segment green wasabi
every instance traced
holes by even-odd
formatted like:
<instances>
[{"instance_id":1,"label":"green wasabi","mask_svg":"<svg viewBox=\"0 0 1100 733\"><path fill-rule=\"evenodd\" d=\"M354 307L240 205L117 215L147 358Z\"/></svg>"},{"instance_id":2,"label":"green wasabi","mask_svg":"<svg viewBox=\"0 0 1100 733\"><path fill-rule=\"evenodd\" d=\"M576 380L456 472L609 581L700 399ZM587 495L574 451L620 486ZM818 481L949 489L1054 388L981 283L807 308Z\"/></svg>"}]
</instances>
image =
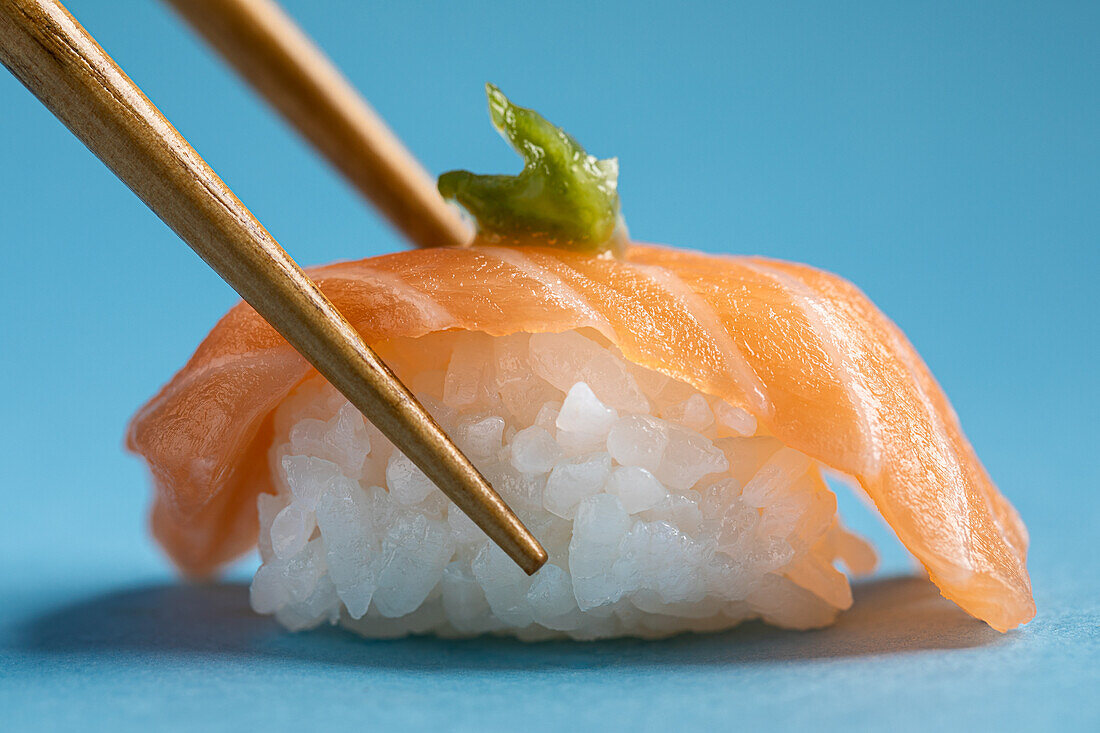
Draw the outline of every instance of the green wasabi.
<instances>
[{"instance_id":1,"label":"green wasabi","mask_svg":"<svg viewBox=\"0 0 1100 733\"><path fill-rule=\"evenodd\" d=\"M438 189L445 198L459 203L476 219L480 237L494 241L554 246L593 254L620 253L627 240L617 190L618 164L616 158L600 160L588 154L574 138L532 110L512 104L496 86L486 84L491 122L524 159L524 169L517 175L481 175L462 170L446 172L438 178Z\"/></svg>"}]
</instances>

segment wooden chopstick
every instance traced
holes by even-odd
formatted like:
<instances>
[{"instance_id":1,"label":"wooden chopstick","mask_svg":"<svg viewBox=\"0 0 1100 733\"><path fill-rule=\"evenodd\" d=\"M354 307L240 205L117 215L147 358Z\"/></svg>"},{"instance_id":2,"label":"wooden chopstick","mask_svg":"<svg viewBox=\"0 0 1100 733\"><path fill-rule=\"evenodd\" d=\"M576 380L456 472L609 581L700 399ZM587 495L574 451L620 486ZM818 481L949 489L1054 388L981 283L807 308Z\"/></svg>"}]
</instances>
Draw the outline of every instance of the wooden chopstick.
<instances>
[{"instance_id":1,"label":"wooden chopstick","mask_svg":"<svg viewBox=\"0 0 1100 733\"><path fill-rule=\"evenodd\" d=\"M494 541L528 573L536 571L547 559L545 551L510 509L409 392L304 273L149 100L58 1L52 0L0 0L0 61L97 156L404 453Z\"/></svg>"},{"instance_id":2,"label":"wooden chopstick","mask_svg":"<svg viewBox=\"0 0 1100 733\"><path fill-rule=\"evenodd\" d=\"M362 97L315 44L273 0L168 0L178 13L351 182L416 246L458 246L470 243L473 235L470 228L439 194L434 182Z\"/></svg>"}]
</instances>

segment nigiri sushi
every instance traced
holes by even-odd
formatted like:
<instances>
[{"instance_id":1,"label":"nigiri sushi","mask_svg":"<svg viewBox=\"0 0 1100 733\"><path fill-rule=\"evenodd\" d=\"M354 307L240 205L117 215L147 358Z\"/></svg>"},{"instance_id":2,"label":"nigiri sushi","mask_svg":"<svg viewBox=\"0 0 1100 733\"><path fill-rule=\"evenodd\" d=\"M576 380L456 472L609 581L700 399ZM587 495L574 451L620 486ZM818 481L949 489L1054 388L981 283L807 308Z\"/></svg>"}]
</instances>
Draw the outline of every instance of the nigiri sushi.
<instances>
[{"instance_id":1,"label":"nigiri sushi","mask_svg":"<svg viewBox=\"0 0 1100 733\"><path fill-rule=\"evenodd\" d=\"M126 442L148 462L156 488L151 523L155 536L184 574L203 578L258 544L262 562L251 585L252 606L294 630L334 622L367 636L513 634L521 638L645 636L727 628L751 617L798 630L826 625L853 602L848 577L873 571L875 550L843 526L822 468L848 476L869 498L947 598L1002 632L1026 622L1036 613L1026 567L1027 531L974 454L945 395L903 333L851 283L813 267L757 257L716 256L629 241L618 213L614 163L588 157L572 138L490 89L492 119L528 160L520 177L445 174L439 189L469 208L482 228L473 247L408 251L313 269L313 280L419 398L544 545L550 561L529 578L250 308L240 303L219 322L181 371L133 418ZM547 202L547 176L568 180Z\"/></svg>"}]
</instances>

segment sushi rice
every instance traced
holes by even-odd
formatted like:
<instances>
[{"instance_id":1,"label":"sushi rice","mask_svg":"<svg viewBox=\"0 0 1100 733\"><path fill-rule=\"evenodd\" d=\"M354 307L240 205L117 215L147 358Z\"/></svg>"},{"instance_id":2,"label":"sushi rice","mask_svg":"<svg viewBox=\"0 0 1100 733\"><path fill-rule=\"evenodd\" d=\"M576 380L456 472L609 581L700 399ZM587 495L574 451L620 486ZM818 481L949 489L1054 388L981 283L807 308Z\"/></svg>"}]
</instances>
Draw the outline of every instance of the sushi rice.
<instances>
[{"instance_id":1,"label":"sushi rice","mask_svg":"<svg viewBox=\"0 0 1100 733\"><path fill-rule=\"evenodd\" d=\"M839 525L835 497L824 482L818 463L759 430L752 414L657 372L632 364L593 331L492 336L471 331L449 331L377 344L382 355L545 546L550 561L529 578L337 392L316 375L301 383L276 411L269 457L274 486L259 498L261 564L251 586L251 606L296 631L331 622L372 638L431 633L449 637L496 633L532 640L560 637L591 639L619 636L661 637L680 632L721 630L752 618L799 629L825 626L853 603L848 578L835 567L839 562L852 574L869 573L875 565L874 549Z\"/></svg>"}]
</instances>

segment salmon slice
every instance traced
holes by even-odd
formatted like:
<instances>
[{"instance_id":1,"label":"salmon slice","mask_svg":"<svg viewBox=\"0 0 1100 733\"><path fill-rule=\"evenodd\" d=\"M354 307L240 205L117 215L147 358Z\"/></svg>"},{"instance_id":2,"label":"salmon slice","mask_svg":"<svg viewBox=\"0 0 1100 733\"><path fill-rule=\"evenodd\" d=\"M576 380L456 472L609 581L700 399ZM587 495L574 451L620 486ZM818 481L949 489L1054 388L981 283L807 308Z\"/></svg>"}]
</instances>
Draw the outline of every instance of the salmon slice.
<instances>
[{"instance_id":1,"label":"salmon slice","mask_svg":"<svg viewBox=\"0 0 1100 733\"><path fill-rule=\"evenodd\" d=\"M584 328L597 331L629 359L752 412L763 427L786 444L855 479L947 598L1002 632L1028 621L1036 613L1026 566L1027 531L1018 514L996 488L968 442L945 395L903 333L856 288L843 279L808 266L751 257L721 257L651 245L631 245L623 260L601 259L559 250L524 248L421 249L317 268L309 274L370 344L451 329L476 330L498 337L517 332L556 332ZM238 304L215 327L183 369L132 419L126 444L149 462L156 489L152 520L154 534L185 574L203 577L253 546L257 538L256 497L272 487L265 456L272 438L272 411L313 369L246 304Z\"/></svg>"}]
</instances>

